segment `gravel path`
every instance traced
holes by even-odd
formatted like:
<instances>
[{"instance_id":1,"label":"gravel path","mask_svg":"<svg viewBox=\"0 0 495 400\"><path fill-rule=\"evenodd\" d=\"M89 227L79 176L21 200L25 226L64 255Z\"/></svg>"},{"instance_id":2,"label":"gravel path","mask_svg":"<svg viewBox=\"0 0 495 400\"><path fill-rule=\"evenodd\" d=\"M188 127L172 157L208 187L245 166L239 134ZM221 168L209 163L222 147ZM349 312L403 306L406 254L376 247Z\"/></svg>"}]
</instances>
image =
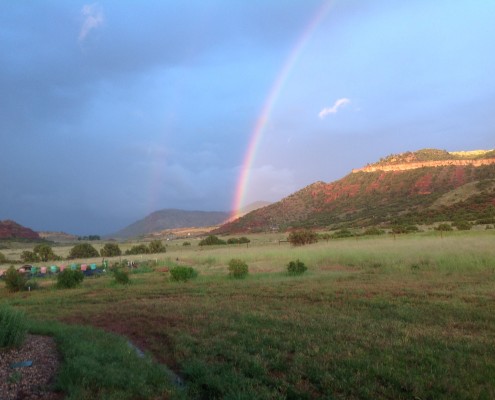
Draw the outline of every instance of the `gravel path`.
<instances>
[{"instance_id":1,"label":"gravel path","mask_svg":"<svg viewBox=\"0 0 495 400\"><path fill-rule=\"evenodd\" d=\"M27 335L26 339L22 347L18 349L0 350L0 400L42 399L50 400L61 399L64 397L62 393L56 393L52 391L51 387L59 365L59 357L54 339L46 336ZM13 363L23 362L24 361L32 361L32 366L16 368L10 368Z\"/></svg>"}]
</instances>

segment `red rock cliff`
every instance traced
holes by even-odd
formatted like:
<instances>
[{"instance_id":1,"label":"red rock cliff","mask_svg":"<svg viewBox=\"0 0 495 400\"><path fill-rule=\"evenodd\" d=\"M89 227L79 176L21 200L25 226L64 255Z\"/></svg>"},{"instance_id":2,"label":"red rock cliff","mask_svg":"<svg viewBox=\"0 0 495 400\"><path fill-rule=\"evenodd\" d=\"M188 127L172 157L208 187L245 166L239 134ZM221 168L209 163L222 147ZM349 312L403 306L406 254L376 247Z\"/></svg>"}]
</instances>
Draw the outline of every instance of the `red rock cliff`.
<instances>
[{"instance_id":1,"label":"red rock cliff","mask_svg":"<svg viewBox=\"0 0 495 400\"><path fill-rule=\"evenodd\" d=\"M9 220L0 221L0 239L18 238L29 239L40 239L40 236L34 231L28 228L22 226L13 221Z\"/></svg>"}]
</instances>

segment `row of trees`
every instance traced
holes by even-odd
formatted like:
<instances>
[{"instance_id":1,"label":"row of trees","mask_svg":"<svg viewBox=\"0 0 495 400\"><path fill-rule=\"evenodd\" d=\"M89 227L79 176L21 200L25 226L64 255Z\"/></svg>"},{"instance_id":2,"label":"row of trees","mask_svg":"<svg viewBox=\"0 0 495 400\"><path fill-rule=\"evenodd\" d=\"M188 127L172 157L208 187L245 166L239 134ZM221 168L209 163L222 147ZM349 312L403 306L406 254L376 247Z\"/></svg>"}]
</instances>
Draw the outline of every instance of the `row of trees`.
<instances>
[{"instance_id":1,"label":"row of trees","mask_svg":"<svg viewBox=\"0 0 495 400\"><path fill-rule=\"evenodd\" d=\"M212 245L238 244L246 244L250 243L250 239L246 237L234 238L230 238L226 241L221 239L214 235L209 235L209 236L199 242L199 246Z\"/></svg>"},{"instance_id":2,"label":"row of trees","mask_svg":"<svg viewBox=\"0 0 495 400\"><path fill-rule=\"evenodd\" d=\"M72 247L69 253L68 259L103 257L113 257L123 255L122 251L117 243L106 243L99 252L93 245L87 243L81 243ZM37 245L32 251L26 250L22 252L20 258L22 262L28 263L54 261L61 261L63 258L55 254L51 246L45 243ZM154 240L147 245L143 244L133 246L132 248L125 251L125 255L142 254L154 254L166 252L166 248L160 240ZM9 262L4 254L0 253L0 264Z\"/></svg>"}]
</instances>

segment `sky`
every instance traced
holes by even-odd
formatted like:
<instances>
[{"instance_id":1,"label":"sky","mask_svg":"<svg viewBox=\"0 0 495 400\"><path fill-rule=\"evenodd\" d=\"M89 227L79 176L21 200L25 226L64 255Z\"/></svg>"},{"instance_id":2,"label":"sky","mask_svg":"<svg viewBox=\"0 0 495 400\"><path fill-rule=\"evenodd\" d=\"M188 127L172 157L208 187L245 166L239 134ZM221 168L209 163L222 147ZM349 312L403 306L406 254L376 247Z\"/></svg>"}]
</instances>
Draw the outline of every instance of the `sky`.
<instances>
[{"instance_id":1,"label":"sky","mask_svg":"<svg viewBox=\"0 0 495 400\"><path fill-rule=\"evenodd\" d=\"M334 182L360 167L391 154L428 148L456 151L495 148L495 2L488 0L220 0L158 1L103 0L92 2L73 0L0 0L0 220L11 219L38 231L63 231L76 234L110 234L157 210L168 208L224 212L258 200L276 201L316 181Z\"/></svg>"}]
</instances>

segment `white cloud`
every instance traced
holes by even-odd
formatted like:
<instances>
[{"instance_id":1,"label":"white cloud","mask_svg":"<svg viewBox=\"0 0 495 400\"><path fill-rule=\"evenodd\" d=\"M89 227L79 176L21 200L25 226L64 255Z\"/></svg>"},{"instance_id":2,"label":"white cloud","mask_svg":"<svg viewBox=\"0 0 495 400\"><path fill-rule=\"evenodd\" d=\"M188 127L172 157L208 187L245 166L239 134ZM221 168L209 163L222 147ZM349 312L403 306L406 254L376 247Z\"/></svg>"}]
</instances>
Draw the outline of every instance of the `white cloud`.
<instances>
[{"instance_id":1,"label":"white cloud","mask_svg":"<svg viewBox=\"0 0 495 400\"><path fill-rule=\"evenodd\" d=\"M104 16L102 8L96 3L92 4L88 4L84 5L81 11L83 18L83 23L79 35L79 41L84 41L87 36L92 30L97 28L103 24L104 20Z\"/></svg>"},{"instance_id":2,"label":"white cloud","mask_svg":"<svg viewBox=\"0 0 495 400\"><path fill-rule=\"evenodd\" d=\"M324 108L320 111L318 115L321 119L325 118L328 114L336 114L340 108L350 103L351 101L350 99L346 98L342 98L337 100L336 100L333 106Z\"/></svg>"}]
</instances>

